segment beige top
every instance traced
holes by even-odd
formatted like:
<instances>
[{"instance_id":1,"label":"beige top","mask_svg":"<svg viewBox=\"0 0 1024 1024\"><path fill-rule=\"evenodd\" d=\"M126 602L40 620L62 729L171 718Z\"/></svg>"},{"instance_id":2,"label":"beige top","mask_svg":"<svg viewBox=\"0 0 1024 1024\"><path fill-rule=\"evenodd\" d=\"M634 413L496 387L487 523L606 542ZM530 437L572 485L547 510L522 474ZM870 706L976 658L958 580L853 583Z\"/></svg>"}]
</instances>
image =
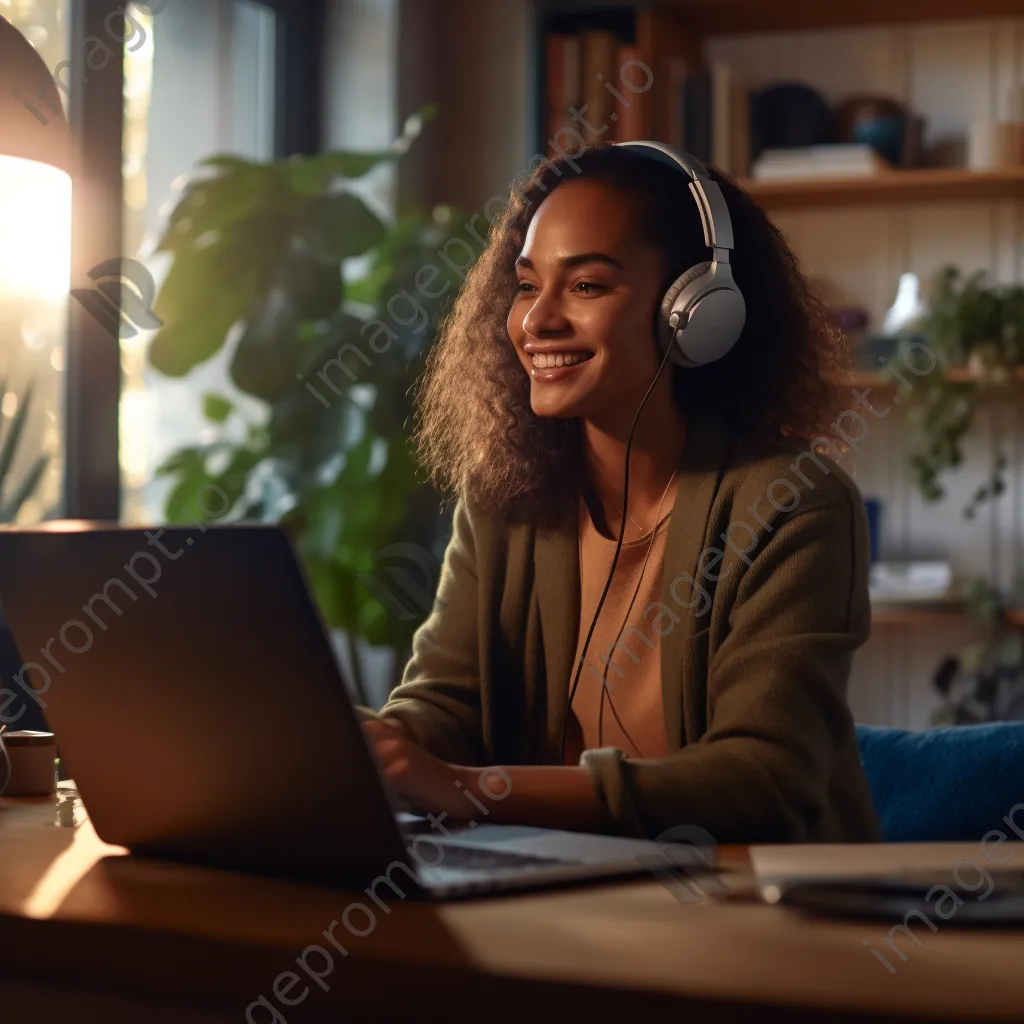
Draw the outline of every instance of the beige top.
<instances>
[{"instance_id":1,"label":"beige top","mask_svg":"<svg viewBox=\"0 0 1024 1024\"><path fill-rule=\"evenodd\" d=\"M657 758L668 752L663 706L660 663L661 586L669 519L666 513L653 532L622 545L614 576L589 645L566 728L566 761L576 765L583 750L617 746L629 757ZM616 541L601 534L595 526L585 501L580 499L579 536L581 591L580 624L573 667L568 683L570 690L578 668L579 658L614 557ZM670 509L674 495L665 498Z\"/></svg>"}]
</instances>

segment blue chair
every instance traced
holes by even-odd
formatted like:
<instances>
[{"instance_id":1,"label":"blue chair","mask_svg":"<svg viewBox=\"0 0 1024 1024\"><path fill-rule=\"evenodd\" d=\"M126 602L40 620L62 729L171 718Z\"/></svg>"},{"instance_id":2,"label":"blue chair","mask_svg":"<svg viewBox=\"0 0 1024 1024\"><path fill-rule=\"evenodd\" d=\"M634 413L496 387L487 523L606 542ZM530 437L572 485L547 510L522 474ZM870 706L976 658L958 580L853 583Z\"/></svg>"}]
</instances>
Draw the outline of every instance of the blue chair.
<instances>
[{"instance_id":1,"label":"blue chair","mask_svg":"<svg viewBox=\"0 0 1024 1024\"><path fill-rule=\"evenodd\" d=\"M986 724L936 728L918 732L857 724L856 729L859 751L886 842L979 841L989 830L998 829L1013 839L1024 839L1024 722L1000 722ZM1015 835L1005 819L1018 804L1021 808L1011 816L1020 832Z\"/></svg>"}]
</instances>

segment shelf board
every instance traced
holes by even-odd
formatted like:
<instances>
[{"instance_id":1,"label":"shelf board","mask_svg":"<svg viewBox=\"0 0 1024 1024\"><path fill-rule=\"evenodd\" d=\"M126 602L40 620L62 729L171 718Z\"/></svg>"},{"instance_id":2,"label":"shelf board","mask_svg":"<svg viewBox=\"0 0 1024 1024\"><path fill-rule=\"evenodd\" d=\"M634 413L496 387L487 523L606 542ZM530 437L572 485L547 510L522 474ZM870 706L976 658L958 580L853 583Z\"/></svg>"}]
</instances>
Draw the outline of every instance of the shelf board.
<instances>
[{"instance_id":1,"label":"shelf board","mask_svg":"<svg viewBox=\"0 0 1024 1024\"><path fill-rule=\"evenodd\" d=\"M872 607L872 623L878 625L888 625L939 624L952 618L964 619L965 615L965 603L961 600L950 600L931 602L876 602Z\"/></svg>"},{"instance_id":2,"label":"shelf board","mask_svg":"<svg viewBox=\"0 0 1024 1024\"><path fill-rule=\"evenodd\" d=\"M838 206L919 202L959 202L1010 199L1024 199L1024 165L987 171L971 171L959 168L896 169L870 177L825 178L801 180L771 181L743 178L739 183L763 209L772 212L780 210Z\"/></svg>"},{"instance_id":3,"label":"shelf board","mask_svg":"<svg viewBox=\"0 0 1024 1024\"><path fill-rule=\"evenodd\" d=\"M953 20L1011 17L1020 15L1020 0L977 0L969 5L956 0L787 0L670 0L671 6L682 12L691 30L703 36L770 31L784 31Z\"/></svg>"},{"instance_id":4,"label":"shelf board","mask_svg":"<svg viewBox=\"0 0 1024 1024\"><path fill-rule=\"evenodd\" d=\"M895 391L900 385L897 375L891 372L855 370L846 375L833 380L835 386L861 390L869 388L879 392ZM946 379L955 382L969 382L977 379L977 374L969 367L951 367L945 372ZM916 376L910 371L901 366L897 366L898 371L912 386L915 382L927 380L927 376ZM1015 376L1016 381L1024 382L1024 366L1016 367Z\"/></svg>"},{"instance_id":5,"label":"shelf board","mask_svg":"<svg viewBox=\"0 0 1024 1024\"><path fill-rule=\"evenodd\" d=\"M896 625L932 624L941 625L954 618L966 620L966 606L963 600L950 600L941 602L909 602L902 604L896 603L888 604L877 601L872 607L872 624L887 626ZM1005 624L1024 629L1024 607L1007 611L1004 617Z\"/></svg>"}]
</instances>

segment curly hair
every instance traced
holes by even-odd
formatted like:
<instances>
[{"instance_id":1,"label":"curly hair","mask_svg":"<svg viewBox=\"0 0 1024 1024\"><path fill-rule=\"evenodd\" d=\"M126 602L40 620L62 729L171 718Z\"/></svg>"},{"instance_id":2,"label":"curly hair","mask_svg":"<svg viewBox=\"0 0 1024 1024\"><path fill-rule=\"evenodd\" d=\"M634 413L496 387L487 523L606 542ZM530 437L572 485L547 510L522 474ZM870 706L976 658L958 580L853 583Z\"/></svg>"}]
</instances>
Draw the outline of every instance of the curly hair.
<instances>
[{"instance_id":1,"label":"curly hair","mask_svg":"<svg viewBox=\"0 0 1024 1024\"><path fill-rule=\"evenodd\" d=\"M537 417L530 408L530 381L507 335L506 320L517 290L515 264L534 213L553 189L582 178L607 185L632 206L639 239L663 253L664 288L689 267L709 258L698 209L682 173L628 148L599 145L575 155L542 162L525 182L514 182L502 215L494 218L486 247L469 272L451 311L445 318L415 390L417 452L433 483L442 491L510 520L547 521L559 517L579 493L585 471L580 421ZM746 301L746 324L734 348L718 361L693 370L672 365L674 396L685 416L713 412L739 435L828 440L839 451L845 450L832 425L838 412L835 378L849 367L848 344L814 295L784 237L749 196L728 176L709 168L728 204L734 232L733 273ZM652 343L657 310L652 308Z\"/></svg>"}]
</instances>

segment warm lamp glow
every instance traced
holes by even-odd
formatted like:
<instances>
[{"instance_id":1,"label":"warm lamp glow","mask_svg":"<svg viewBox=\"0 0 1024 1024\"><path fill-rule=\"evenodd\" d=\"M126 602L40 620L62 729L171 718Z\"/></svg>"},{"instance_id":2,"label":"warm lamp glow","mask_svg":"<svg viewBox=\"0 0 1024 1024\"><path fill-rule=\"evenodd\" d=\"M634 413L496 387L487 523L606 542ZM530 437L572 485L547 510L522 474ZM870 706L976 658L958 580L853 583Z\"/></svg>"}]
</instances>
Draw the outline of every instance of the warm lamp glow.
<instances>
[{"instance_id":1,"label":"warm lamp glow","mask_svg":"<svg viewBox=\"0 0 1024 1024\"><path fill-rule=\"evenodd\" d=\"M69 290L71 251L71 180L67 173L48 164L0 154L0 300L9 299L61 301Z\"/></svg>"}]
</instances>

